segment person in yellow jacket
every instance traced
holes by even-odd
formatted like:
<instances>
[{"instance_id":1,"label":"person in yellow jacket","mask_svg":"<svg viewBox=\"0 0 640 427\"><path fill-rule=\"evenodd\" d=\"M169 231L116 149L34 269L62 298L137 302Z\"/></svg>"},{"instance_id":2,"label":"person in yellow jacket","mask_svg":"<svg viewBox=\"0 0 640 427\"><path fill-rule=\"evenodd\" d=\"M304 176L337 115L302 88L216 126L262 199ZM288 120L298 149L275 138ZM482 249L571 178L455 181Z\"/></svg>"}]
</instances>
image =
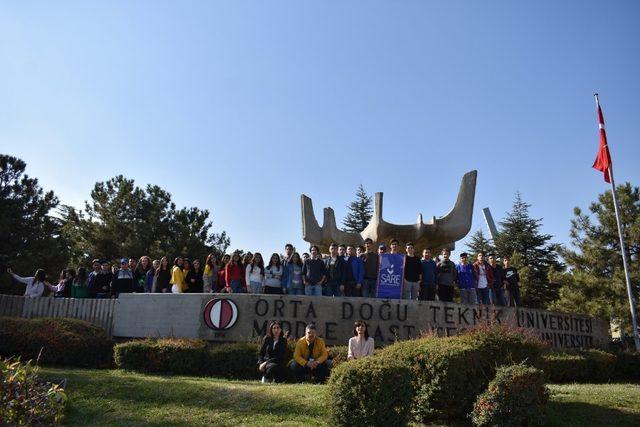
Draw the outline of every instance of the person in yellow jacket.
<instances>
[{"instance_id":1,"label":"person in yellow jacket","mask_svg":"<svg viewBox=\"0 0 640 427\"><path fill-rule=\"evenodd\" d=\"M315 324L308 324L305 329L305 336L297 341L291 366L292 373L298 382L303 382L308 373L313 378L314 382L324 382L328 376L329 372L328 352L323 339L317 337Z\"/></svg>"},{"instance_id":2,"label":"person in yellow jacket","mask_svg":"<svg viewBox=\"0 0 640 427\"><path fill-rule=\"evenodd\" d=\"M176 257L174 261L174 266L172 267L171 274L170 284L172 285L171 290L172 293L183 293L185 288L184 274L182 269L183 261L182 257Z\"/></svg>"}]
</instances>

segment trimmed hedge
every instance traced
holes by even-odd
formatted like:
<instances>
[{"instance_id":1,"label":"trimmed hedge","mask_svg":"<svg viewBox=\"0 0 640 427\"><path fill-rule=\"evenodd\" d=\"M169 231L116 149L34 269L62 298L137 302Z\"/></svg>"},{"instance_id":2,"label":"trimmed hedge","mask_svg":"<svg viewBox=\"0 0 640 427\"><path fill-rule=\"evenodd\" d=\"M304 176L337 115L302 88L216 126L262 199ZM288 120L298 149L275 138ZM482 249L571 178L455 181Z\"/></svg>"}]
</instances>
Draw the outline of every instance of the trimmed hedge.
<instances>
[{"instance_id":1,"label":"trimmed hedge","mask_svg":"<svg viewBox=\"0 0 640 427\"><path fill-rule=\"evenodd\" d=\"M477 397L471 417L473 424L480 427L493 426L545 426L545 407L549 398L549 394L546 388L544 374L541 370L521 364L498 368L495 378L490 382L486 391Z\"/></svg>"},{"instance_id":2,"label":"trimmed hedge","mask_svg":"<svg viewBox=\"0 0 640 427\"><path fill-rule=\"evenodd\" d=\"M206 365L208 351L206 341L200 340L176 339L145 339L117 344L114 349L114 360L117 367L140 372L158 372L180 374L201 374Z\"/></svg>"},{"instance_id":3,"label":"trimmed hedge","mask_svg":"<svg viewBox=\"0 0 640 427\"><path fill-rule=\"evenodd\" d=\"M81 320L64 318L35 318L31 319L2 317L0 321L0 355L8 357L19 356L24 360L32 359L37 360L40 353L39 363L80 367L104 367L111 366L113 345L103 329Z\"/></svg>"},{"instance_id":4,"label":"trimmed hedge","mask_svg":"<svg viewBox=\"0 0 640 427\"><path fill-rule=\"evenodd\" d=\"M434 421L464 419L471 411L477 395L486 389L489 382L494 377L497 366L523 362L538 365L544 346L541 341L534 336L520 331L502 327L473 329L464 335L446 338L430 337L421 339L399 342L380 351L378 356L388 361L396 360L411 366L414 374L415 393L412 410L417 421L425 423Z\"/></svg>"},{"instance_id":5,"label":"trimmed hedge","mask_svg":"<svg viewBox=\"0 0 640 427\"><path fill-rule=\"evenodd\" d=\"M567 352L552 352L543 356L543 369L549 381L557 383L570 382L605 382L613 379L617 363L616 356L610 353L600 350L592 349ZM622 365L617 368L622 369Z\"/></svg>"},{"instance_id":6,"label":"trimmed hedge","mask_svg":"<svg viewBox=\"0 0 640 427\"><path fill-rule=\"evenodd\" d=\"M636 381L640 380L640 352L633 352L625 351L623 352L616 353L616 361L614 369L614 379L628 381Z\"/></svg>"},{"instance_id":7,"label":"trimmed hedge","mask_svg":"<svg viewBox=\"0 0 640 427\"><path fill-rule=\"evenodd\" d=\"M334 367L347 361L348 350L348 346L334 346L329 348L329 356L333 362L333 367Z\"/></svg>"},{"instance_id":8,"label":"trimmed hedge","mask_svg":"<svg viewBox=\"0 0 640 427\"><path fill-rule=\"evenodd\" d=\"M382 358L368 357L341 364L334 369L329 379L326 394L327 406L331 413L332 425L345 426L405 426L410 419L410 407L413 395L412 374L410 367L399 362L386 360Z\"/></svg>"},{"instance_id":9,"label":"trimmed hedge","mask_svg":"<svg viewBox=\"0 0 640 427\"><path fill-rule=\"evenodd\" d=\"M207 360L207 365L204 372L209 375L234 379L258 379L257 365L258 355L260 348L259 344L245 343L236 343L234 344L224 344L213 347L210 351Z\"/></svg>"}]
</instances>

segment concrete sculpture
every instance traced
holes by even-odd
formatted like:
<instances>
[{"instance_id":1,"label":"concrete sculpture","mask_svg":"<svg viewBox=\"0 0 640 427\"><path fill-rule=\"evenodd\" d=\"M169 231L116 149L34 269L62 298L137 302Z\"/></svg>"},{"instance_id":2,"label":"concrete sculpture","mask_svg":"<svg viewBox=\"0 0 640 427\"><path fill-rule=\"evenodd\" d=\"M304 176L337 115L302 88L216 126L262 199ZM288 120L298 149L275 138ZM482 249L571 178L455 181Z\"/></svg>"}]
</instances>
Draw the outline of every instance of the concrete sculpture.
<instances>
[{"instance_id":1,"label":"concrete sculpture","mask_svg":"<svg viewBox=\"0 0 640 427\"><path fill-rule=\"evenodd\" d=\"M318 245L323 253L328 252L328 247L332 242L357 245L362 245L366 238L371 238L375 244L383 243L388 244L390 239L395 238L400 242L400 248L403 248L405 243L409 241L413 242L418 250L425 248L437 249L445 247L453 248L456 241L464 238L469 231L471 226L477 176L477 170L466 173L463 177L456 202L452 210L443 217L432 217L427 223L423 223L422 214L418 214L417 224L401 225L391 224L382 219L383 193L375 193L375 200L373 217L367 227L360 233L345 232L337 228L334 211L331 207L324 208L324 221L321 228L318 223L314 214L312 200L306 195L301 195L302 224L302 238L311 244Z\"/></svg>"}]
</instances>

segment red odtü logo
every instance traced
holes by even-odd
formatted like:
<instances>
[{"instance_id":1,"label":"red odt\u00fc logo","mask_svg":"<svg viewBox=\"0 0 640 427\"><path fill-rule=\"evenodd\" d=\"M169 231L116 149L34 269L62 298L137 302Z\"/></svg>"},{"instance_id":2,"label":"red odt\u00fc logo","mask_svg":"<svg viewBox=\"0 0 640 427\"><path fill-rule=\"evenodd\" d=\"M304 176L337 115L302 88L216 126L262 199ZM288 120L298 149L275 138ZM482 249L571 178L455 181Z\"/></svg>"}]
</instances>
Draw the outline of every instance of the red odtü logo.
<instances>
[{"instance_id":1,"label":"red odt\u00fc logo","mask_svg":"<svg viewBox=\"0 0 640 427\"><path fill-rule=\"evenodd\" d=\"M231 328L236 322L238 315L238 309L236 305L233 301L226 299L212 299L206 305L204 311L204 321L209 328L216 330L225 330Z\"/></svg>"}]
</instances>

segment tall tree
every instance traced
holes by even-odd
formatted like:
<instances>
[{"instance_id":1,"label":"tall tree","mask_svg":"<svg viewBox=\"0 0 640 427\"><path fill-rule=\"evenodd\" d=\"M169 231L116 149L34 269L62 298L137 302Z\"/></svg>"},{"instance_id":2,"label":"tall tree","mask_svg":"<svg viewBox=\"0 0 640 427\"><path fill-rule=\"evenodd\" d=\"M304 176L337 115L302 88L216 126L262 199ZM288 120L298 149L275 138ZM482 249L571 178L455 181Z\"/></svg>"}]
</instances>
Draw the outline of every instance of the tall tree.
<instances>
[{"instance_id":1,"label":"tall tree","mask_svg":"<svg viewBox=\"0 0 640 427\"><path fill-rule=\"evenodd\" d=\"M3 273L6 267L10 266L20 275L31 276L37 268L44 268L51 278L57 278L59 271L66 266L67 254L65 240L61 234L61 221L52 215L59 202L52 191L44 192L37 180L25 174L26 163L16 157L0 154L0 267ZM10 283L8 276L4 275L2 289L7 291ZM20 290L12 287L12 292Z\"/></svg>"},{"instance_id":2,"label":"tall tree","mask_svg":"<svg viewBox=\"0 0 640 427\"><path fill-rule=\"evenodd\" d=\"M483 233L482 229L478 229L471 237L471 240L467 244L467 252L469 252L470 256L473 257L480 252L489 253L495 250L493 245L491 241Z\"/></svg>"},{"instance_id":3,"label":"tall tree","mask_svg":"<svg viewBox=\"0 0 640 427\"><path fill-rule=\"evenodd\" d=\"M171 195L157 185L149 185L144 189L136 186L134 180L119 175L105 182L96 183L91 193L91 202L86 202L84 212L65 206L62 211L65 222L64 229L66 234L73 243L71 252L78 262L97 256L109 259L116 259L122 256L139 256L144 254L153 257L184 255L202 258L209 251L224 252L231 242L226 233L210 233L212 224L209 218L209 211L193 207L177 209L171 199Z\"/></svg>"},{"instance_id":4,"label":"tall tree","mask_svg":"<svg viewBox=\"0 0 640 427\"><path fill-rule=\"evenodd\" d=\"M608 190L598 196L598 200L590 204L588 213L584 213L578 206L574 210L574 217L571 221L570 237L572 245L575 249L562 249L561 254L569 268L567 272L555 274L553 278L562 284L559 299L551 306L555 309L581 312L607 319L619 319L624 330L631 331L630 313L622 259L611 191ZM640 190L629 183L617 186L621 220L624 228L624 237L630 262L631 281L637 307L638 307L638 287L640 283Z\"/></svg>"},{"instance_id":5,"label":"tall tree","mask_svg":"<svg viewBox=\"0 0 640 427\"><path fill-rule=\"evenodd\" d=\"M523 200L519 192L517 192L513 204L512 209L503 220L499 223L500 227L499 233L494 242L496 250L499 255L517 255L517 260L520 268L527 268L526 280L521 277L523 286L521 290L523 304L535 308L543 308L558 298L558 285L549 281L549 271L561 271L563 266L558 259L558 245L551 243L552 235L541 233L542 219L531 218L529 211L530 205Z\"/></svg>"},{"instance_id":6,"label":"tall tree","mask_svg":"<svg viewBox=\"0 0 640 427\"><path fill-rule=\"evenodd\" d=\"M367 194L362 184L360 184L356 192L356 199L347 206L348 212L343 221L343 230L349 232L354 232L359 233L364 230L371 220L373 212L372 201L372 197Z\"/></svg>"}]
</instances>

